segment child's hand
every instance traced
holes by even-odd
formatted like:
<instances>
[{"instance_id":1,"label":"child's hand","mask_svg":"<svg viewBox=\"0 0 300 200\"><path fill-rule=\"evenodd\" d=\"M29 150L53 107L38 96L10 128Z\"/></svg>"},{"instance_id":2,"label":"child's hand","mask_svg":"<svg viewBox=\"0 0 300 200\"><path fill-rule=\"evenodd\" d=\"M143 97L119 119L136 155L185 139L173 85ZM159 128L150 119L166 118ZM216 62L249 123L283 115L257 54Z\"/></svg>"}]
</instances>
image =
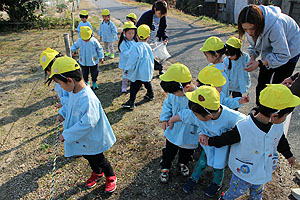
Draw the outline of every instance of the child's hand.
<instances>
[{"instance_id":1,"label":"child's hand","mask_svg":"<svg viewBox=\"0 0 300 200\"><path fill-rule=\"evenodd\" d=\"M204 145L208 146L208 143L209 137L205 135L199 135L199 143Z\"/></svg>"},{"instance_id":2,"label":"child's hand","mask_svg":"<svg viewBox=\"0 0 300 200\"><path fill-rule=\"evenodd\" d=\"M124 73L126 75L128 75L128 70L125 70Z\"/></svg>"},{"instance_id":3,"label":"child's hand","mask_svg":"<svg viewBox=\"0 0 300 200\"><path fill-rule=\"evenodd\" d=\"M79 31L75 29L76 34L77 32Z\"/></svg>"},{"instance_id":4,"label":"child's hand","mask_svg":"<svg viewBox=\"0 0 300 200\"><path fill-rule=\"evenodd\" d=\"M292 157L291 157L287 159L290 165L293 166L295 165L296 159L293 155Z\"/></svg>"},{"instance_id":5,"label":"child's hand","mask_svg":"<svg viewBox=\"0 0 300 200\"><path fill-rule=\"evenodd\" d=\"M168 126L169 126L168 121L163 121L162 123L162 127L164 131L166 130Z\"/></svg>"},{"instance_id":6,"label":"child's hand","mask_svg":"<svg viewBox=\"0 0 300 200\"><path fill-rule=\"evenodd\" d=\"M62 135L61 133L59 136L60 141L63 142L65 141L63 136Z\"/></svg>"},{"instance_id":7,"label":"child's hand","mask_svg":"<svg viewBox=\"0 0 300 200\"><path fill-rule=\"evenodd\" d=\"M104 59L100 59L99 61L101 65L102 64L104 63Z\"/></svg>"},{"instance_id":8,"label":"child's hand","mask_svg":"<svg viewBox=\"0 0 300 200\"><path fill-rule=\"evenodd\" d=\"M57 109L61 107L62 107L62 106L61 102L57 103L55 106Z\"/></svg>"},{"instance_id":9,"label":"child's hand","mask_svg":"<svg viewBox=\"0 0 300 200\"><path fill-rule=\"evenodd\" d=\"M163 41L164 45L167 45L168 43L168 39L166 39Z\"/></svg>"},{"instance_id":10,"label":"child's hand","mask_svg":"<svg viewBox=\"0 0 300 200\"><path fill-rule=\"evenodd\" d=\"M100 35L100 41L102 41L102 37Z\"/></svg>"},{"instance_id":11,"label":"child's hand","mask_svg":"<svg viewBox=\"0 0 300 200\"><path fill-rule=\"evenodd\" d=\"M168 122L168 124L170 128L170 130L172 130L174 123L173 119L172 121L173 117L172 116Z\"/></svg>"},{"instance_id":12,"label":"child's hand","mask_svg":"<svg viewBox=\"0 0 300 200\"><path fill-rule=\"evenodd\" d=\"M244 96L239 99L239 104L241 104L248 103L250 100L249 96Z\"/></svg>"},{"instance_id":13,"label":"child's hand","mask_svg":"<svg viewBox=\"0 0 300 200\"><path fill-rule=\"evenodd\" d=\"M60 115L58 115L56 121L56 123L60 123L64 121L64 118Z\"/></svg>"}]
</instances>

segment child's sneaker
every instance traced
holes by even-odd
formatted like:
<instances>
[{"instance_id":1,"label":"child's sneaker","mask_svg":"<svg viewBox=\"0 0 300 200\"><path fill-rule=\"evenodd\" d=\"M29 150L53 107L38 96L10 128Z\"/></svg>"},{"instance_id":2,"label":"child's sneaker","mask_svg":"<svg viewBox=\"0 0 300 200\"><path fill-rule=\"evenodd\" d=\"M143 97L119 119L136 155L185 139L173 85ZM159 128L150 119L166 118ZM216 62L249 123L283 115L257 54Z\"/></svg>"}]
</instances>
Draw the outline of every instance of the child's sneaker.
<instances>
[{"instance_id":1,"label":"child's sneaker","mask_svg":"<svg viewBox=\"0 0 300 200\"><path fill-rule=\"evenodd\" d=\"M117 186L117 177L115 176L108 176L107 178L106 176L106 181L105 192L111 193L116 190Z\"/></svg>"},{"instance_id":2,"label":"child's sneaker","mask_svg":"<svg viewBox=\"0 0 300 200\"><path fill-rule=\"evenodd\" d=\"M86 185L88 188L91 188L95 186L99 180L103 177L104 173L98 174L97 174L94 172L93 171L91 177L87 180Z\"/></svg>"},{"instance_id":3,"label":"child's sneaker","mask_svg":"<svg viewBox=\"0 0 300 200\"><path fill-rule=\"evenodd\" d=\"M179 163L178 165L180 173L183 175L181 176L187 177L189 174L189 169L185 164Z\"/></svg>"},{"instance_id":4,"label":"child's sneaker","mask_svg":"<svg viewBox=\"0 0 300 200\"><path fill-rule=\"evenodd\" d=\"M121 105L123 106L121 107L125 108L134 109L135 108L135 104L133 103L129 100L125 103Z\"/></svg>"},{"instance_id":5,"label":"child's sneaker","mask_svg":"<svg viewBox=\"0 0 300 200\"><path fill-rule=\"evenodd\" d=\"M92 89L96 90L97 89L99 88L96 82L92 82Z\"/></svg>"},{"instance_id":6,"label":"child's sneaker","mask_svg":"<svg viewBox=\"0 0 300 200\"><path fill-rule=\"evenodd\" d=\"M222 186L218 185L215 183L211 183L207 188L205 191L205 195L209 197L213 197L217 194L218 190L219 192Z\"/></svg>"},{"instance_id":7,"label":"child's sneaker","mask_svg":"<svg viewBox=\"0 0 300 200\"><path fill-rule=\"evenodd\" d=\"M110 53L108 52L107 51L104 55L106 56L104 57L108 57Z\"/></svg>"},{"instance_id":8,"label":"child's sneaker","mask_svg":"<svg viewBox=\"0 0 300 200\"><path fill-rule=\"evenodd\" d=\"M121 92L122 90L122 93L127 93L127 89L126 88L122 88Z\"/></svg>"},{"instance_id":9,"label":"child's sneaker","mask_svg":"<svg viewBox=\"0 0 300 200\"><path fill-rule=\"evenodd\" d=\"M163 183L167 183L169 180L169 169L161 169L160 182Z\"/></svg>"},{"instance_id":10,"label":"child's sneaker","mask_svg":"<svg viewBox=\"0 0 300 200\"><path fill-rule=\"evenodd\" d=\"M110 55L111 60L112 59L116 57L115 56L112 52Z\"/></svg>"},{"instance_id":11,"label":"child's sneaker","mask_svg":"<svg viewBox=\"0 0 300 200\"><path fill-rule=\"evenodd\" d=\"M152 101L154 98L154 96L152 95L146 94L144 97L145 100Z\"/></svg>"},{"instance_id":12,"label":"child's sneaker","mask_svg":"<svg viewBox=\"0 0 300 200\"><path fill-rule=\"evenodd\" d=\"M90 86L90 83L89 82L85 82L86 85L89 86Z\"/></svg>"},{"instance_id":13,"label":"child's sneaker","mask_svg":"<svg viewBox=\"0 0 300 200\"><path fill-rule=\"evenodd\" d=\"M197 183L193 178L189 178L187 182L184 184L183 189L184 192L189 194L193 192L193 190Z\"/></svg>"}]
</instances>

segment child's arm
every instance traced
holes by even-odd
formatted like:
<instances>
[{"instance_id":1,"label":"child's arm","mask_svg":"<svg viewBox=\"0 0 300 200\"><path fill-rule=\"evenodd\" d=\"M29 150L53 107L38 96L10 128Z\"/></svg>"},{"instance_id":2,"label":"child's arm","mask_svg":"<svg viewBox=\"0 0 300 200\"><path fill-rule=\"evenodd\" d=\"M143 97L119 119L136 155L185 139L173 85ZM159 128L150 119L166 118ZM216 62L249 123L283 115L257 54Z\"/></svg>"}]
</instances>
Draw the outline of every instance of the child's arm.
<instances>
[{"instance_id":1,"label":"child's arm","mask_svg":"<svg viewBox=\"0 0 300 200\"><path fill-rule=\"evenodd\" d=\"M175 122L180 121L182 120L180 119L179 115L174 115L176 116L171 117L169 121L168 120L168 124L170 128L171 129L172 129Z\"/></svg>"},{"instance_id":2,"label":"child's arm","mask_svg":"<svg viewBox=\"0 0 300 200\"><path fill-rule=\"evenodd\" d=\"M168 120L169 122L169 120L172 116L172 105L169 100L170 100L170 95L168 95L168 96L165 100L163 104L163 106L162 111L160 116L160 120L162 123L162 127L164 131L166 130L169 125Z\"/></svg>"},{"instance_id":3,"label":"child's arm","mask_svg":"<svg viewBox=\"0 0 300 200\"><path fill-rule=\"evenodd\" d=\"M295 164L295 160L296 160L292 153L290 149L290 146L287 139L283 133L282 137L281 137L277 147L278 152L280 152L288 161L291 166L293 166Z\"/></svg>"},{"instance_id":4,"label":"child's arm","mask_svg":"<svg viewBox=\"0 0 300 200\"><path fill-rule=\"evenodd\" d=\"M97 56L101 63L103 60L104 56L103 49L100 43L96 40L95 39L96 43L95 44L96 48Z\"/></svg>"},{"instance_id":5,"label":"child's arm","mask_svg":"<svg viewBox=\"0 0 300 200\"><path fill-rule=\"evenodd\" d=\"M125 41L124 41L120 44L120 48L119 46L120 50L121 54L122 52L122 57L123 55L126 59L127 58L129 57L130 49L132 48L128 48L125 44Z\"/></svg>"},{"instance_id":6,"label":"child's arm","mask_svg":"<svg viewBox=\"0 0 300 200\"><path fill-rule=\"evenodd\" d=\"M111 22L110 25L112 35L117 35L117 29L114 23Z\"/></svg>"},{"instance_id":7,"label":"child's arm","mask_svg":"<svg viewBox=\"0 0 300 200\"><path fill-rule=\"evenodd\" d=\"M102 32L104 31L101 30L102 26L101 27L102 21L99 26L98 34L100 38L100 42L102 39Z\"/></svg>"},{"instance_id":8,"label":"child's arm","mask_svg":"<svg viewBox=\"0 0 300 200\"><path fill-rule=\"evenodd\" d=\"M79 40L81 39L78 39L72 46L71 48L72 54L76 52L79 48L79 45L80 41Z\"/></svg>"},{"instance_id":9,"label":"child's arm","mask_svg":"<svg viewBox=\"0 0 300 200\"><path fill-rule=\"evenodd\" d=\"M134 47L130 48L130 50L129 55L130 55L128 60L127 62L124 70L126 71L133 70L136 68L136 65L138 61L139 57L139 53L136 48L137 47L132 46Z\"/></svg>"}]
</instances>

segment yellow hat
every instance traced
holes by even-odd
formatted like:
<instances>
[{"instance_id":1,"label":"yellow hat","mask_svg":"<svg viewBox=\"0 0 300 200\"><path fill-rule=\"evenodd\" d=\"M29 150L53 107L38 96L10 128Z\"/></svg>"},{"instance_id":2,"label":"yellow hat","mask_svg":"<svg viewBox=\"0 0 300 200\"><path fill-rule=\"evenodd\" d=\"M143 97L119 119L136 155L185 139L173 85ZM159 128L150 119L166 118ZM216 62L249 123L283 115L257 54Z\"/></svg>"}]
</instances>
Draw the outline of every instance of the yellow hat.
<instances>
[{"instance_id":1,"label":"yellow hat","mask_svg":"<svg viewBox=\"0 0 300 200\"><path fill-rule=\"evenodd\" d=\"M199 88L192 92L188 92L186 93L186 97L191 101L198 104L207 109L214 110L218 110L220 106L220 95L216 88L212 86L207 86L203 85L205 86L200 86Z\"/></svg>"},{"instance_id":2,"label":"yellow hat","mask_svg":"<svg viewBox=\"0 0 300 200\"><path fill-rule=\"evenodd\" d=\"M242 47L242 41L239 39L233 36L229 38L226 42L226 44L232 47L239 49Z\"/></svg>"},{"instance_id":3,"label":"yellow hat","mask_svg":"<svg viewBox=\"0 0 300 200\"><path fill-rule=\"evenodd\" d=\"M137 16L133 13L128 14L126 17L129 17L134 19L137 20Z\"/></svg>"},{"instance_id":4,"label":"yellow hat","mask_svg":"<svg viewBox=\"0 0 300 200\"><path fill-rule=\"evenodd\" d=\"M80 67L79 65L74 59L67 56L63 56L56 59L51 69L51 75L49 77L50 79L53 75L58 74L62 74L67 72L74 71L78 69L80 69Z\"/></svg>"},{"instance_id":5,"label":"yellow hat","mask_svg":"<svg viewBox=\"0 0 300 200\"><path fill-rule=\"evenodd\" d=\"M139 38L143 39L147 39L147 38L150 34L150 29L148 25L144 24L140 25L137 29L137 34L139 37Z\"/></svg>"},{"instance_id":6,"label":"yellow hat","mask_svg":"<svg viewBox=\"0 0 300 200\"><path fill-rule=\"evenodd\" d=\"M213 36L212 36L208 38L205 42L202 48L200 48L200 51L206 52L207 51L216 51L224 48L224 44L220 38Z\"/></svg>"},{"instance_id":7,"label":"yellow hat","mask_svg":"<svg viewBox=\"0 0 300 200\"><path fill-rule=\"evenodd\" d=\"M102 11L102 15L106 16L110 15L110 13L108 9L103 9Z\"/></svg>"},{"instance_id":8,"label":"yellow hat","mask_svg":"<svg viewBox=\"0 0 300 200\"><path fill-rule=\"evenodd\" d=\"M159 76L159 78L163 81L164 81L168 82L173 81L181 83L186 83L191 81L192 77L190 71L187 66L184 65L178 62L178 63L173 64L169 67L165 73Z\"/></svg>"},{"instance_id":9,"label":"yellow hat","mask_svg":"<svg viewBox=\"0 0 300 200\"><path fill-rule=\"evenodd\" d=\"M88 11L86 10L81 10L80 15L87 16L88 15Z\"/></svg>"},{"instance_id":10,"label":"yellow hat","mask_svg":"<svg viewBox=\"0 0 300 200\"><path fill-rule=\"evenodd\" d=\"M123 29L136 29L137 28L134 24L133 22L125 22L124 25Z\"/></svg>"},{"instance_id":11,"label":"yellow hat","mask_svg":"<svg viewBox=\"0 0 300 200\"><path fill-rule=\"evenodd\" d=\"M50 48L47 48L47 49L43 51L40 57L40 63L42 66L43 70L45 70L49 64L55 57L55 56L60 53Z\"/></svg>"},{"instance_id":12,"label":"yellow hat","mask_svg":"<svg viewBox=\"0 0 300 200\"><path fill-rule=\"evenodd\" d=\"M86 26L81 26L80 29L80 35L83 40L88 40L90 39L92 35L92 31L90 27Z\"/></svg>"},{"instance_id":13,"label":"yellow hat","mask_svg":"<svg viewBox=\"0 0 300 200\"><path fill-rule=\"evenodd\" d=\"M268 86L262 90L259 97L260 104L266 107L278 110L280 110L291 107L295 107L299 105L300 105L300 98L292 94L292 93L289 88L281 84L265 84Z\"/></svg>"},{"instance_id":14,"label":"yellow hat","mask_svg":"<svg viewBox=\"0 0 300 200\"><path fill-rule=\"evenodd\" d=\"M198 79L201 83L205 84L209 84L214 86L216 87L220 87L226 84L226 79L223 75L221 71L219 69L215 68L215 65L210 65L212 66L207 66L200 71L198 75Z\"/></svg>"}]
</instances>

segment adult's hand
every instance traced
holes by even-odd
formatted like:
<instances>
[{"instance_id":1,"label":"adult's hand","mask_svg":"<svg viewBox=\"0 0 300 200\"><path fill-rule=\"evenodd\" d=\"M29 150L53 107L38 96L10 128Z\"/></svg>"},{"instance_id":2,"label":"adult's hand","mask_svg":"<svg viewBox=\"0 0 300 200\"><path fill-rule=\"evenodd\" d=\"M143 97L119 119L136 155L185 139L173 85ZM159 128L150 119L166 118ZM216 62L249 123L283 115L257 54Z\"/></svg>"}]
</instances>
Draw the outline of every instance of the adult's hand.
<instances>
[{"instance_id":1,"label":"adult's hand","mask_svg":"<svg viewBox=\"0 0 300 200\"><path fill-rule=\"evenodd\" d=\"M293 82L293 80L289 77L285 79L281 84L286 85L284 86L290 87Z\"/></svg>"},{"instance_id":2,"label":"adult's hand","mask_svg":"<svg viewBox=\"0 0 300 200\"><path fill-rule=\"evenodd\" d=\"M251 72L258 68L259 64L259 62L254 60L255 61L251 61L248 63L246 68L242 68L246 71L249 72Z\"/></svg>"}]
</instances>

